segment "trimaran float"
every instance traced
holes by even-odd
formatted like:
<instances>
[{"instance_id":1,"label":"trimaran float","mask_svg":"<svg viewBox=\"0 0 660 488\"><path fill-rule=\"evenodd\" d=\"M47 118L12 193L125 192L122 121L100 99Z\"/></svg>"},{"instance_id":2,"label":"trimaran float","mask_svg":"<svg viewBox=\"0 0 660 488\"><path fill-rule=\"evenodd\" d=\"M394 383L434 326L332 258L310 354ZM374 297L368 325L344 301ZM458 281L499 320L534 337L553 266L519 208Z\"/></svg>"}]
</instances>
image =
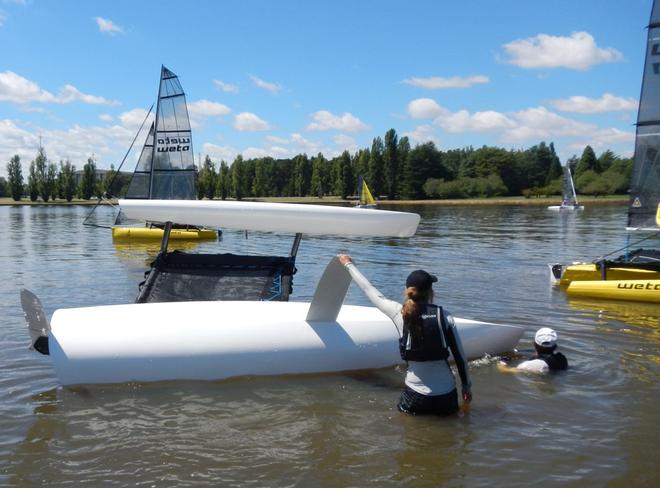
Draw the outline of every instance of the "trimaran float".
<instances>
[{"instance_id":1,"label":"trimaran float","mask_svg":"<svg viewBox=\"0 0 660 488\"><path fill-rule=\"evenodd\" d=\"M648 32L646 54L636 131L634 162L631 182L627 229L628 233L625 248L615 252L625 251L623 255L613 259L600 258L591 263L556 264L550 265L553 282L565 287L569 295L585 297L654 302L660 303L660 251L654 248L629 250L641 242L660 237L660 69L660 7L657 0L653 3ZM630 243L631 232L645 236L635 243Z\"/></svg>"},{"instance_id":2,"label":"trimaran float","mask_svg":"<svg viewBox=\"0 0 660 488\"><path fill-rule=\"evenodd\" d=\"M400 363L398 348L399 332L392 321L375 307L343 305L351 279L347 270L333 257L318 284L311 302L288 302L296 256L302 234L407 237L415 233L420 217L412 213L329 206L223 201L147 200L119 200L121 209L129 218L164 224L164 233L160 252L139 291L136 303L55 310L49 324L37 296L24 289L20 295L34 348L49 355L62 385L160 381L165 380L214 380L239 376L334 372L388 367ZM296 234L289 256L246 256L230 254L190 254L166 251L173 222L227 229L239 229ZM513 350L524 330L520 327L455 318L466 353L471 359Z\"/></svg>"}]
</instances>

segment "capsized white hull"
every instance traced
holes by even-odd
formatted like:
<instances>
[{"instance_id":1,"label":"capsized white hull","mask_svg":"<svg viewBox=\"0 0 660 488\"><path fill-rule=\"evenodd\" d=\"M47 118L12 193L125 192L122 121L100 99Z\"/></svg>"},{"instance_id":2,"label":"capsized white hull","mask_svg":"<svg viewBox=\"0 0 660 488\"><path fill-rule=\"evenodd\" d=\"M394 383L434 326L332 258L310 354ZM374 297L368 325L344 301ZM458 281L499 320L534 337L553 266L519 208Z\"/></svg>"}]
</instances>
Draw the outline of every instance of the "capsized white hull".
<instances>
[{"instance_id":1,"label":"capsized white hull","mask_svg":"<svg viewBox=\"0 0 660 488\"><path fill-rule=\"evenodd\" d=\"M566 205L564 206L547 206L548 210L558 211L565 212L577 211L584 210L584 206L581 205L577 206L570 205Z\"/></svg>"},{"instance_id":2,"label":"capsized white hull","mask_svg":"<svg viewBox=\"0 0 660 488\"><path fill-rule=\"evenodd\" d=\"M268 375L333 372L387 367L401 362L398 350L398 333L393 323L376 308L343 305L336 321L306 321L309 303L291 302L229 302L223 301L132 304L57 310L52 317L49 341L50 355L62 385L160 381L165 380L214 380L247 375ZM456 322L466 354L470 359L513 350L524 330L520 327L485 323L456 318Z\"/></svg>"}]
</instances>

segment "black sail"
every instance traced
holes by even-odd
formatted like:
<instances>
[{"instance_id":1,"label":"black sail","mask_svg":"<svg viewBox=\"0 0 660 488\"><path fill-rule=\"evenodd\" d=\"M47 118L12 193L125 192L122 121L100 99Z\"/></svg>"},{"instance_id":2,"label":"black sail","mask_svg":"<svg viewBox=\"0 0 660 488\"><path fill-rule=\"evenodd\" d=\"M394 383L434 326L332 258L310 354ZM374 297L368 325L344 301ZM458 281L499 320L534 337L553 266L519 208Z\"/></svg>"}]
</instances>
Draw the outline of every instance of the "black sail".
<instances>
[{"instance_id":1,"label":"black sail","mask_svg":"<svg viewBox=\"0 0 660 488\"><path fill-rule=\"evenodd\" d=\"M634 162L630 193L630 199L628 217L628 229L647 229L658 230L656 219L660 202L660 50L660 5L654 0L648 32L647 47L638 115L636 134Z\"/></svg>"},{"instance_id":2,"label":"black sail","mask_svg":"<svg viewBox=\"0 0 660 488\"><path fill-rule=\"evenodd\" d=\"M161 74L155 121L152 125L139 158L126 198L151 199L196 199L195 179L196 175L194 163L191 130L185 95L177 76L163 65Z\"/></svg>"}]
</instances>

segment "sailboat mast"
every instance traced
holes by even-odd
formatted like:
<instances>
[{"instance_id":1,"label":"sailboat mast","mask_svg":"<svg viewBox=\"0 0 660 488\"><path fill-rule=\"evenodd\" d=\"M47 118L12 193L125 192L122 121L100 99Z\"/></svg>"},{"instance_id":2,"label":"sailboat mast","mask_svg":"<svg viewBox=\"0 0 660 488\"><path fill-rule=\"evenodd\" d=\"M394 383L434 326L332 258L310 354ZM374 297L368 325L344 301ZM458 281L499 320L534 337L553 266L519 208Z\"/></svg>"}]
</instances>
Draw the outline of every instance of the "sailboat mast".
<instances>
[{"instance_id":1,"label":"sailboat mast","mask_svg":"<svg viewBox=\"0 0 660 488\"><path fill-rule=\"evenodd\" d=\"M574 205L578 205L578 202L575 188L570 167L570 166L567 162L567 171L569 178L570 183L574 202Z\"/></svg>"},{"instance_id":2,"label":"sailboat mast","mask_svg":"<svg viewBox=\"0 0 660 488\"><path fill-rule=\"evenodd\" d=\"M164 70L164 65L161 65L161 73L159 82L159 86L157 103L155 115L154 132L154 137L152 150L151 165L150 177L149 184L149 190L148 199L151 199L153 190L154 171L156 152L157 139L158 127L158 122L160 110L160 99L161 95L162 85Z\"/></svg>"}]
</instances>

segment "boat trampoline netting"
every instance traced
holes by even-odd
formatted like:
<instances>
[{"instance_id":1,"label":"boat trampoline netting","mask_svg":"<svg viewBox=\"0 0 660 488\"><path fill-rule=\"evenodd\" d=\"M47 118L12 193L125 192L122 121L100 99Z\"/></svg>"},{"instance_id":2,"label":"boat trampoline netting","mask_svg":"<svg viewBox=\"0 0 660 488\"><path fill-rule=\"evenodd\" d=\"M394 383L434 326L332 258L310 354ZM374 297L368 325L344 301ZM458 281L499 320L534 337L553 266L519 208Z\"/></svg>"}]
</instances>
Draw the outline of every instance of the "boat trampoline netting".
<instances>
[{"instance_id":1,"label":"boat trampoline netting","mask_svg":"<svg viewBox=\"0 0 660 488\"><path fill-rule=\"evenodd\" d=\"M229 254L188 254L178 251L165 254L161 253L151 265L151 269L146 274L144 282L140 284L136 303L161 302L235 300L287 301L292 290L292 282L295 271L295 257L259 256L248 256Z\"/></svg>"}]
</instances>

